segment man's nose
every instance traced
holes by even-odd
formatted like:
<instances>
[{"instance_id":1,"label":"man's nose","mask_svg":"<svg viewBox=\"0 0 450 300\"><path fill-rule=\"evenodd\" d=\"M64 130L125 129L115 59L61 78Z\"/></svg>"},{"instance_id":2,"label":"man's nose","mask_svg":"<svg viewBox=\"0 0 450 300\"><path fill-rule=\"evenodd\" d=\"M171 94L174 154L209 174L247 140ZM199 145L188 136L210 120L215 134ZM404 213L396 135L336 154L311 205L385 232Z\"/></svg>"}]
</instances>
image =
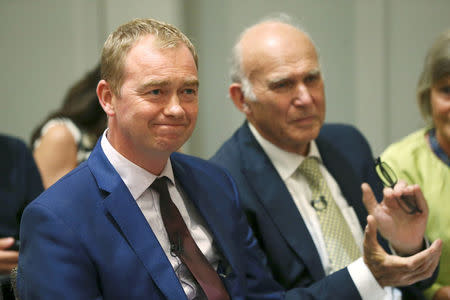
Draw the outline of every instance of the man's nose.
<instances>
[{"instance_id":1,"label":"man's nose","mask_svg":"<svg viewBox=\"0 0 450 300\"><path fill-rule=\"evenodd\" d=\"M183 117L185 112L182 106L181 105L180 99L177 94L174 94L170 99L167 105L164 110L166 115L171 116L177 118Z\"/></svg>"},{"instance_id":2,"label":"man's nose","mask_svg":"<svg viewBox=\"0 0 450 300\"><path fill-rule=\"evenodd\" d=\"M299 84L297 88L296 93L294 100L294 105L307 105L313 102L311 101L313 100L310 92L308 88L305 84L301 83L302 84Z\"/></svg>"}]
</instances>

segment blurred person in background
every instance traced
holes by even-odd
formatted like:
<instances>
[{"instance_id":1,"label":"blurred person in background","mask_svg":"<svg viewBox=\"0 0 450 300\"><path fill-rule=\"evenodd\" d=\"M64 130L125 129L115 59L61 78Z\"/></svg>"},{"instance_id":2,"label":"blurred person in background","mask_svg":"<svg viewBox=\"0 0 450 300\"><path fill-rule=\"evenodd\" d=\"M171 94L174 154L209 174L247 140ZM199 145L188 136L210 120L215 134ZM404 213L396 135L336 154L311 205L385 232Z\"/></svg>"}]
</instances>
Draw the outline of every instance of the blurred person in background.
<instances>
[{"instance_id":1,"label":"blurred person in background","mask_svg":"<svg viewBox=\"0 0 450 300\"><path fill-rule=\"evenodd\" d=\"M27 147L24 142L16 138L4 135L0 135L0 277L1 285L0 298L5 300L14 299L10 286L9 279L9 275L11 271L17 264L18 260L20 219L25 206L29 203L43 191L43 187L39 173L30 151Z\"/></svg>"},{"instance_id":2,"label":"blurred person in background","mask_svg":"<svg viewBox=\"0 0 450 300\"><path fill-rule=\"evenodd\" d=\"M33 150L33 154L42 177L44 187L47 188L68 172L73 169L88 158L96 142L106 128L106 116L98 102L96 92L96 88L100 78L100 67L98 64L94 69L89 72L80 80L73 85L69 90L64 99L62 107L58 110L52 113L33 131L31 139L31 146Z\"/></svg>"},{"instance_id":3,"label":"blurred person in background","mask_svg":"<svg viewBox=\"0 0 450 300\"><path fill-rule=\"evenodd\" d=\"M422 73L417 85L417 98L420 110L424 118L428 122L427 126L407 136L400 141L389 146L382 155L382 159L391 167L398 177L406 180L411 184L419 184L428 202L429 210L429 216L426 233L431 240L439 238L443 240L443 244L439 276L431 288L425 292L428 299L450 299L450 202L450 70L450 29L440 35L429 50L426 57Z\"/></svg>"}]
</instances>

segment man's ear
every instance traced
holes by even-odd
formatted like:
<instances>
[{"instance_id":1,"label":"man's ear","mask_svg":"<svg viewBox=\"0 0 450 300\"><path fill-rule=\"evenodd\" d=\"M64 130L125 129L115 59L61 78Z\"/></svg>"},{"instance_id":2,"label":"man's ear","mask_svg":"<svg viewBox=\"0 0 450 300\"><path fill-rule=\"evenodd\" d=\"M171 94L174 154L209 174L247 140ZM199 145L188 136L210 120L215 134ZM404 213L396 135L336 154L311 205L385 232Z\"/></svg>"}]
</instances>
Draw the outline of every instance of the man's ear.
<instances>
[{"instance_id":1,"label":"man's ear","mask_svg":"<svg viewBox=\"0 0 450 300\"><path fill-rule=\"evenodd\" d=\"M102 79L99 82L96 90L99 101L100 104L107 115L108 117L116 115L115 114L114 105L113 100L114 96L109 84L109 83Z\"/></svg>"},{"instance_id":2,"label":"man's ear","mask_svg":"<svg viewBox=\"0 0 450 300\"><path fill-rule=\"evenodd\" d=\"M233 101L236 107L242 112L247 115L251 112L250 108L247 103L241 87L243 86L239 83L232 83L229 88L229 95L230 97Z\"/></svg>"}]
</instances>

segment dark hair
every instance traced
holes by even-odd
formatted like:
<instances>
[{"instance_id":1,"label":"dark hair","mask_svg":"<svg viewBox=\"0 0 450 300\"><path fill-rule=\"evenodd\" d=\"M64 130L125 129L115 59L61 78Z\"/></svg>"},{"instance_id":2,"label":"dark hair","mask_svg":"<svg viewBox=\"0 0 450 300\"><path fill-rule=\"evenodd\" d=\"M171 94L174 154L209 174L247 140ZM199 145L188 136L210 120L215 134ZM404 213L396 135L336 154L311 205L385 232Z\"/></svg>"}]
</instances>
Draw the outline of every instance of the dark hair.
<instances>
[{"instance_id":1,"label":"dark hair","mask_svg":"<svg viewBox=\"0 0 450 300\"><path fill-rule=\"evenodd\" d=\"M45 119L33 132L31 136L31 148L36 140L40 137L42 127L50 120L56 118L68 118L79 128L97 139L101 136L106 127L107 121L106 115L99 103L96 93L96 88L100 78L100 67L98 64L94 69L85 74L85 76L77 82L70 88L65 96L61 108L49 114Z\"/></svg>"}]
</instances>

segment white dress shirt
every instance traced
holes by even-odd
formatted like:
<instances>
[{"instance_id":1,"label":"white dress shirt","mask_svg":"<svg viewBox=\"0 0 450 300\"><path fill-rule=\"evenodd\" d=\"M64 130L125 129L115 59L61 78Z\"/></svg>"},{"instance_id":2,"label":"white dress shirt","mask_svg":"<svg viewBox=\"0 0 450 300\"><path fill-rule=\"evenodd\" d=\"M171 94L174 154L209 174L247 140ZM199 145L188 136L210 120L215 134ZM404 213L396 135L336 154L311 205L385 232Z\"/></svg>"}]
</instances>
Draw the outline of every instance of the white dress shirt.
<instances>
[{"instance_id":1,"label":"white dress shirt","mask_svg":"<svg viewBox=\"0 0 450 300\"><path fill-rule=\"evenodd\" d=\"M312 197L312 193L305 177L298 172L295 172L305 158L304 156L282 150L261 136L257 130L249 123L250 130L269 158L285 184L295 203L302 217L311 236L320 257L323 268L326 275L331 274L332 268L330 264L319 220L315 210L310 204ZM382 288L375 279L369 269L365 264L362 257L353 262L347 267L351 277L363 300L382 300L401 299L401 292L397 289L389 287ZM313 156L319 158L320 164L320 170L326 181L332 195L343 216L348 224L354 238L362 253L363 239L363 232L357 216L355 212L345 199L336 181L323 165L316 143L311 141L308 156Z\"/></svg>"},{"instance_id":2,"label":"white dress shirt","mask_svg":"<svg viewBox=\"0 0 450 300\"><path fill-rule=\"evenodd\" d=\"M106 137L107 129L102 137L101 146L107 158L118 173L134 198L157 238L176 274L188 299L206 299L203 293L185 265L181 263L180 258L170 255L170 243L161 216L158 193L153 190L150 186L156 178L165 176L169 178L168 189L172 200L177 207L193 238L199 248L211 264L216 269L221 256L214 245L212 235L206 228L204 221L193 204L187 198L180 187L176 183L173 172L170 159L168 160L164 169L158 177L128 160L113 148Z\"/></svg>"}]
</instances>

